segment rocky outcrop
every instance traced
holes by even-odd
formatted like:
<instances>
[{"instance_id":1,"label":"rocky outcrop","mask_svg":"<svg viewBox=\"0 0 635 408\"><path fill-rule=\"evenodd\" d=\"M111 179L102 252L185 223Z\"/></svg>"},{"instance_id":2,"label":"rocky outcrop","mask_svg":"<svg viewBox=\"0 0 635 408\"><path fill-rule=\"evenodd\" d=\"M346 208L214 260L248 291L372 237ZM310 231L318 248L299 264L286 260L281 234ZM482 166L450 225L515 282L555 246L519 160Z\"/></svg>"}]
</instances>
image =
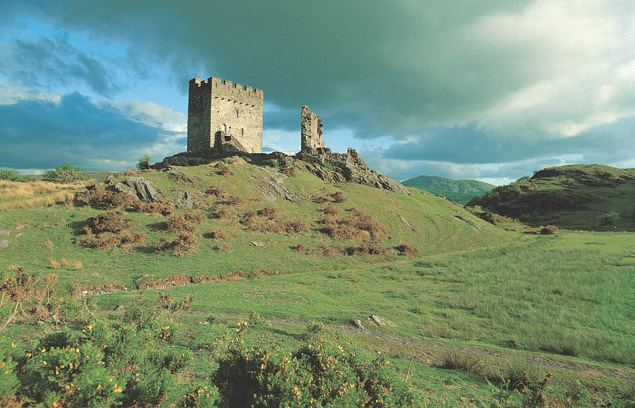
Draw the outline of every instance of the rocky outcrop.
<instances>
[{"instance_id":1,"label":"rocky outcrop","mask_svg":"<svg viewBox=\"0 0 635 408\"><path fill-rule=\"evenodd\" d=\"M122 184L132 189L139 200L147 202L157 202L161 201L161 195L158 189L148 180L142 177L131 177L121 182Z\"/></svg>"},{"instance_id":2,"label":"rocky outcrop","mask_svg":"<svg viewBox=\"0 0 635 408\"><path fill-rule=\"evenodd\" d=\"M189 153L181 153L166 158L161 162L151 167L158 169L164 169L173 166L191 166L211 163L232 156L238 156L244 159L247 163L266 166L275 166L286 169L295 167L313 174L326 182L335 183L351 182L391 191L402 194L409 194L408 190L400 183L371 169L354 149L349 148L347 153L333 153L327 148L316 148L290 156L280 152L268 153L250 153L240 152L226 153L215 151L206 156L193 155Z\"/></svg>"},{"instance_id":3,"label":"rocky outcrop","mask_svg":"<svg viewBox=\"0 0 635 408\"><path fill-rule=\"evenodd\" d=\"M316 175L320 178L328 182L351 182L391 191L402 194L409 194L407 189L402 185L396 181L380 174L369 167L358 153L353 149L349 148L346 154L332 153L327 149L322 149L314 154L307 154L302 152L297 155L300 160L297 164L301 168Z\"/></svg>"}]
</instances>

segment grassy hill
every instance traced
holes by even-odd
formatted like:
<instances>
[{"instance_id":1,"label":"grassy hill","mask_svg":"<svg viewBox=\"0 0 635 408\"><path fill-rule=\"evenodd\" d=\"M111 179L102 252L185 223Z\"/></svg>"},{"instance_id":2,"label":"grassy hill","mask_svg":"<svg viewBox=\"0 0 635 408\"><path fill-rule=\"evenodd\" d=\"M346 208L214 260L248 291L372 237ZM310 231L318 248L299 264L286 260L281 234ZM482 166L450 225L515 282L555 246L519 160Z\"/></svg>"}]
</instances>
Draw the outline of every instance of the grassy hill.
<instances>
[{"instance_id":1,"label":"grassy hill","mask_svg":"<svg viewBox=\"0 0 635 408\"><path fill-rule=\"evenodd\" d=\"M480 198L473 199L468 205L478 205L503 215L517 218L524 222L535 226L551 224L570 229L595 230L635 230L635 169L621 169L600 165L569 165L544 169L537 172L530 178L524 178L509 185L496 188Z\"/></svg>"},{"instance_id":2,"label":"grassy hill","mask_svg":"<svg viewBox=\"0 0 635 408\"><path fill-rule=\"evenodd\" d=\"M441 177L423 175L403 181L402 184L407 186L425 190L431 193L445 196L450 200L462 204L466 204L472 199L483 195L494 188L495 186L484 182L473 180L457 180Z\"/></svg>"},{"instance_id":3,"label":"grassy hill","mask_svg":"<svg viewBox=\"0 0 635 408\"><path fill-rule=\"evenodd\" d=\"M135 345L133 354L110 358L112 392L106 397L158 395L149 405L206 406L200 398L217 394L217 373L238 373L238 366L226 367L228 354L253 367L261 378L280 359L282 368L307 340L317 336L371 361L379 355L390 363L382 372L411 389L418 401L407 406L496 406L521 407L543 398L554 406L626 406L635 394L632 313L634 233L567 233L545 236L505 230L475 217L460 206L418 189L406 195L352 183L329 184L299 168L285 175L275 166L255 165L233 158L205 165L134 172L114 176L86 191L78 185L34 186L30 203L10 192L29 188L6 182L0 192L0 271L8 289L22 282L38 290L18 292L23 311L5 325L15 306L3 295L0 310L0 362L6 361L4 350L20 352L15 361L23 362L26 351L38 359L56 355L49 343L66 338L56 333L69 329L73 341L91 341L87 349L112 338ZM125 200L126 183L142 178L153 186L158 203ZM278 384L300 399L301 376L284 377L297 382ZM55 380L61 367L58 363L40 382ZM29 374L51 362L25 363ZM124 325L126 335L109 333L114 323ZM154 376L157 361L169 364L158 378ZM23 269L34 280L10 280ZM136 331L144 328L149 327L151 337L135 338ZM324 357L327 366L338 352L336 347ZM68 198L69 191L83 192L76 201ZM74 357L84 345L65 349ZM58 395L71 398L62 382ZM380 369L374 366L361 366L366 374ZM338 360L337 369L345 367L348 360ZM102 350L124 350L110 344ZM551 381L541 385L548 372ZM264 355L253 351L265 347Z\"/></svg>"}]
</instances>

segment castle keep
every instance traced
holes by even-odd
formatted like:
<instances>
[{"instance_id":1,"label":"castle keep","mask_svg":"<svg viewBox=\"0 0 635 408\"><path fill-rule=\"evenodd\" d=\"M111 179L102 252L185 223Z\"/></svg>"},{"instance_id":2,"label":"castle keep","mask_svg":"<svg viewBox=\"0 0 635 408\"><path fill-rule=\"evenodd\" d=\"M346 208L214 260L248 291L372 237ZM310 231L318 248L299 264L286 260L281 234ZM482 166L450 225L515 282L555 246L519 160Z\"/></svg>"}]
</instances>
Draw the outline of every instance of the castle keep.
<instances>
[{"instance_id":1,"label":"castle keep","mask_svg":"<svg viewBox=\"0 0 635 408\"><path fill-rule=\"evenodd\" d=\"M251 153L260 153L262 149L263 103L264 96L262 90L255 89L250 86L244 87L240 84L214 77L204 80L196 78L189 81L187 148L188 153L207 154L213 149L220 151L235 150Z\"/></svg>"}]
</instances>

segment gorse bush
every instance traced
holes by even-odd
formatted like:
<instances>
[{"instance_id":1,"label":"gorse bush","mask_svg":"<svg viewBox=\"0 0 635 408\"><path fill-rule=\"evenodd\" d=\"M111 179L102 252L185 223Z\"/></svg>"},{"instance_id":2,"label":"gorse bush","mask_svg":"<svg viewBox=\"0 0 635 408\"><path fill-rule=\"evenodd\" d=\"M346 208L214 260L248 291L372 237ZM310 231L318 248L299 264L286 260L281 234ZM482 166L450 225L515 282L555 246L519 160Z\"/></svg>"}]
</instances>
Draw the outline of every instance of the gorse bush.
<instances>
[{"instance_id":1,"label":"gorse bush","mask_svg":"<svg viewBox=\"0 0 635 408\"><path fill-rule=\"evenodd\" d=\"M63 165L56 168L56 169L45 172L42 176L43 180L58 183L71 183L86 179L87 177L85 173L80 169L76 167L72 166L68 164Z\"/></svg>"},{"instance_id":2,"label":"gorse bush","mask_svg":"<svg viewBox=\"0 0 635 408\"><path fill-rule=\"evenodd\" d=\"M17 181L23 180L22 179L22 178L16 170L10 169L0 168L0 180Z\"/></svg>"},{"instance_id":3,"label":"gorse bush","mask_svg":"<svg viewBox=\"0 0 635 408\"><path fill-rule=\"evenodd\" d=\"M69 324L84 314L80 304L65 291L56 288L57 275L52 273L44 275L27 273L20 267L15 267L6 271L0 272L0 329L4 329L16 323L32 323Z\"/></svg>"},{"instance_id":4,"label":"gorse bush","mask_svg":"<svg viewBox=\"0 0 635 408\"><path fill-rule=\"evenodd\" d=\"M239 336L229 347L227 355L220 360L219 368L212 379L220 392L220 405L226 407L272 407L276 406L295 407L341 406L362 407L407 407L416 406L415 398L406 385L396 378L387 368L387 361L381 357L371 361L362 358L355 353L317 337L312 337L295 352L289 355L280 355L265 349L246 347L240 336L246 325L243 321L238 328Z\"/></svg>"},{"instance_id":5,"label":"gorse bush","mask_svg":"<svg viewBox=\"0 0 635 408\"><path fill-rule=\"evenodd\" d=\"M39 339L35 347L28 350L11 349L0 351L0 361L5 362L8 374L0 379L0 398L17 400L30 406L40 404L57 407L156 406L167 401L191 400L190 389L183 390L183 385L177 382L178 374L191 362L191 353L185 349L176 349L164 340L166 327L151 317L142 321L117 324L98 323L85 325L81 331L69 330L53 333ZM197 398L200 402L207 397L212 398L212 393L200 393Z\"/></svg>"}]
</instances>

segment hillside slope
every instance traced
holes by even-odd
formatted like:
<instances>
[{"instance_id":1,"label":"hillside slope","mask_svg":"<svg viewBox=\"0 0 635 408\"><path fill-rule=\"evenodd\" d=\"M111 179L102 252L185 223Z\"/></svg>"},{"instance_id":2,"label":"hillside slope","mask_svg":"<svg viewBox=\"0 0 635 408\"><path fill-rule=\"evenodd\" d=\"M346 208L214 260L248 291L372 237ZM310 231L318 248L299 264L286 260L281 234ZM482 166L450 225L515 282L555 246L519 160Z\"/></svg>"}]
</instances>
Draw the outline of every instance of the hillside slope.
<instances>
[{"instance_id":1,"label":"hillside slope","mask_svg":"<svg viewBox=\"0 0 635 408\"><path fill-rule=\"evenodd\" d=\"M596 230L635 230L635 169L620 169L602 165L569 165L544 169L537 172L530 178L524 178L507 186L497 187L481 198L474 198L468 205L477 205L506 216L515 217L533 226L552 224L571 229Z\"/></svg>"},{"instance_id":2,"label":"hillside slope","mask_svg":"<svg viewBox=\"0 0 635 408\"><path fill-rule=\"evenodd\" d=\"M57 272L61 280L85 284L98 284L115 281L126 287L134 287L140 276L160 278L176 274L219 276L230 274L274 274L322 269L341 269L407 258L394 248L404 243L422 255L427 255L469 250L502 244L512 239L509 234L470 214L462 208L423 191L401 194L354 183L328 183L298 167L290 177L275 167L249 164L240 158L231 158L206 165L168 168L112 176L81 199L92 205L57 206L4 211L0 220L0 229L8 233L8 247L1 250L0 269L16 263L34 272L46 272L51 266L51 261L80 261L84 266L81 272L61 267ZM125 239L134 241L136 233L146 237L139 243L117 244L110 250L90 248L95 242L81 245L89 218L109 212L106 207L125 209L120 217L129 220ZM126 190L140 181L155 189L150 194L155 203L125 202ZM189 232L192 249L179 256L174 256L176 242L182 232ZM189 225L169 227L168 221L186 215L190 218ZM170 216L147 213L160 211L163 205L173 210Z\"/></svg>"},{"instance_id":3,"label":"hillside slope","mask_svg":"<svg viewBox=\"0 0 635 408\"><path fill-rule=\"evenodd\" d=\"M446 197L450 200L462 204L466 204L472 199L483 195L494 188L496 186L476 180L457 180L441 177L423 175L401 182L407 186L425 190L434 194L442 195Z\"/></svg>"}]
</instances>

